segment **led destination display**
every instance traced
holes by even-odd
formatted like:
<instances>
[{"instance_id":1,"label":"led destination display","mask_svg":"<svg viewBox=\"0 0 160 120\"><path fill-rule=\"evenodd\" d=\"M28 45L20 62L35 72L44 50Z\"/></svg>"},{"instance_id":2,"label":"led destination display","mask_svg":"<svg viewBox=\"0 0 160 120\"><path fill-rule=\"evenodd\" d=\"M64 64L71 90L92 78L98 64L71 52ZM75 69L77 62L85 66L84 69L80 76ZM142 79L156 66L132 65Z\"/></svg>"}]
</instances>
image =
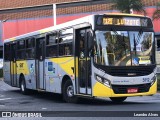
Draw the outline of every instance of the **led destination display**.
<instances>
[{"instance_id":1,"label":"led destination display","mask_svg":"<svg viewBox=\"0 0 160 120\"><path fill-rule=\"evenodd\" d=\"M103 16L99 17L98 17L97 21L97 25L108 25L123 26L139 26L146 27L150 27L152 26L151 23L150 19L146 18L142 18L138 17L140 18L134 17L124 17L110 16L109 17L105 16L101 17Z\"/></svg>"}]
</instances>

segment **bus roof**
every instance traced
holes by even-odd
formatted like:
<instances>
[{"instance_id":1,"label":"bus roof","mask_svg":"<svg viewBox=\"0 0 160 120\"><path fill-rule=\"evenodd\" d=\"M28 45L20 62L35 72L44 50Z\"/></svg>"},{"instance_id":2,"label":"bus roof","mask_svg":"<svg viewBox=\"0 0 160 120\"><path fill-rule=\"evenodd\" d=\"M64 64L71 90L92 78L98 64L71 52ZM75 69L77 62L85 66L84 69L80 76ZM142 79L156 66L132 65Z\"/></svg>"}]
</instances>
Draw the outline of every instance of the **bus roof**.
<instances>
[{"instance_id":1,"label":"bus roof","mask_svg":"<svg viewBox=\"0 0 160 120\"><path fill-rule=\"evenodd\" d=\"M5 40L4 39L4 43L14 41L20 39L26 38L28 37L37 35L42 34L47 32L51 32L55 30L55 31L58 30L62 29L76 25L79 25L83 23L90 23L88 22L92 23L90 22L94 20L92 18L95 16L93 15L89 15L75 20L74 20L64 23L54 26L53 26L39 30L31 32L17 36L10 38L9 38Z\"/></svg>"},{"instance_id":2,"label":"bus roof","mask_svg":"<svg viewBox=\"0 0 160 120\"><path fill-rule=\"evenodd\" d=\"M113 15L118 16L116 15L123 16L133 16L142 17L146 17L146 16L135 14L131 14L115 13L107 13L103 14L100 14L90 15L77 19L64 23L54 26L53 26L39 30L31 32L17 36L10 38L9 38L5 40L4 39L4 43L14 41L19 39L28 38L26 37L30 38L28 37L33 36L41 34L48 32L52 32L54 30L56 31L57 30L69 27L80 24L85 23L92 23L94 22L92 18L96 15L111 15L115 16Z\"/></svg>"},{"instance_id":3,"label":"bus roof","mask_svg":"<svg viewBox=\"0 0 160 120\"><path fill-rule=\"evenodd\" d=\"M133 14L121 13L105 13L105 15L111 15L115 16L113 15L118 16L116 15L123 16L131 16L144 17L148 17L146 16L137 14Z\"/></svg>"}]
</instances>

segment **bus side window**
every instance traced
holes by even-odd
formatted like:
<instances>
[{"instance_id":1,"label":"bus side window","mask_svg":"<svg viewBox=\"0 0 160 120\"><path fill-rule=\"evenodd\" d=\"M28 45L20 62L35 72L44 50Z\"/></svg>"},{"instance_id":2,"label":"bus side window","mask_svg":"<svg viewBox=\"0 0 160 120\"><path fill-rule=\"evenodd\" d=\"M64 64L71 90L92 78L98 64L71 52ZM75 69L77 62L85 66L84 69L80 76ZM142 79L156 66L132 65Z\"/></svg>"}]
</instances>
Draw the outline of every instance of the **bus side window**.
<instances>
[{"instance_id":1,"label":"bus side window","mask_svg":"<svg viewBox=\"0 0 160 120\"><path fill-rule=\"evenodd\" d=\"M10 52L10 44L4 44L4 52L5 50L4 59L5 61L9 61L11 57Z\"/></svg>"},{"instance_id":2,"label":"bus side window","mask_svg":"<svg viewBox=\"0 0 160 120\"><path fill-rule=\"evenodd\" d=\"M17 51L15 52L17 52L16 56L17 54L17 59L22 60L23 58L24 60L26 56L25 45L25 40L19 40L17 43Z\"/></svg>"},{"instance_id":3,"label":"bus side window","mask_svg":"<svg viewBox=\"0 0 160 120\"><path fill-rule=\"evenodd\" d=\"M35 49L35 39L33 38L29 38L31 39L27 39L26 42L26 58L31 59L33 59L35 56L35 51L34 53Z\"/></svg>"},{"instance_id":4,"label":"bus side window","mask_svg":"<svg viewBox=\"0 0 160 120\"><path fill-rule=\"evenodd\" d=\"M70 42L68 43L60 44L59 47L59 55L62 56L72 55L73 54L72 51L72 42Z\"/></svg>"},{"instance_id":5,"label":"bus side window","mask_svg":"<svg viewBox=\"0 0 160 120\"><path fill-rule=\"evenodd\" d=\"M65 56L72 55L73 54L72 50L73 52L73 44L72 46L73 40L73 29L71 28L72 29L67 29L60 31L59 42L59 56Z\"/></svg>"},{"instance_id":6,"label":"bus side window","mask_svg":"<svg viewBox=\"0 0 160 120\"><path fill-rule=\"evenodd\" d=\"M65 55L70 55L70 49L67 45L67 47L65 47Z\"/></svg>"},{"instance_id":7,"label":"bus side window","mask_svg":"<svg viewBox=\"0 0 160 120\"><path fill-rule=\"evenodd\" d=\"M157 39L157 51L160 51L160 39Z\"/></svg>"},{"instance_id":8,"label":"bus side window","mask_svg":"<svg viewBox=\"0 0 160 120\"><path fill-rule=\"evenodd\" d=\"M57 37L57 33L52 33L48 35L47 34L46 45L46 57L56 57L57 55L57 49L58 47L57 40L58 42Z\"/></svg>"},{"instance_id":9,"label":"bus side window","mask_svg":"<svg viewBox=\"0 0 160 120\"><path fill-rule=\"evenodd\" d=\"M49 53L47 57L57 56L57 47L55 46L50 46L49 49L48 53Z\"/></svg>"},{"instance_id":10,"label":"bus side window","mask_svg":"<svg viewBox=\"0 0 160 120\"><path fill-rule=\"evenodd\" d=\"M63 38L59 38L59 43L62 43L63 42Z\"/></svg>"}]
</instances>

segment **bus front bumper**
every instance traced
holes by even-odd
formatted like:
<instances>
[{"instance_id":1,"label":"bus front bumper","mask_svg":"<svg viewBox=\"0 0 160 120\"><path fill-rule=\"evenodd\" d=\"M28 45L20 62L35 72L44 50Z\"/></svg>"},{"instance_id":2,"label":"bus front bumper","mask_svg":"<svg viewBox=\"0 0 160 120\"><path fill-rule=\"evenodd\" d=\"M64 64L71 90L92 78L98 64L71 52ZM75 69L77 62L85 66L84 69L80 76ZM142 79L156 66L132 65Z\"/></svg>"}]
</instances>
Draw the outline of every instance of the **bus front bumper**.
<instances>
[{"instance_id":1,"label":"bus front bumper","mask_svg":"<svg viewBox=\"0 0 160 120\"><path fill-rule=\"evenodd\" d=\"M157 90L157 79L154 84L150 87L148 92L141 92L137 93L139 92L135 93L128 93L118 94L114 93L113 89L105 86L106 85L100 84L102 83L96 82L96 83L93 88L93 92L92 92L94 97L122 97L137 96L144 96L156 94Z\"/></svg>"}]
</instances>

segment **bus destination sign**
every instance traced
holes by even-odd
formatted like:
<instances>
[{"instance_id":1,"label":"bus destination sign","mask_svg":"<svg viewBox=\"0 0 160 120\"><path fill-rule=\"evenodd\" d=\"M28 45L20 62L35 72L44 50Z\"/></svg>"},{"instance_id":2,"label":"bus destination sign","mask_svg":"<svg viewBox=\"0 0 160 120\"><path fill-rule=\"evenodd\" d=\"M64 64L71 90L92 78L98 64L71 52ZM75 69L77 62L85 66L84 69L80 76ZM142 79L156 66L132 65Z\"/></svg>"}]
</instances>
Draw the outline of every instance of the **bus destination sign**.
<instances>
[{"instance_id":1,"label":"bus destination sign","mask_svg":"<svg viewBox=\"0 0 160 120\"><path fill-rule=\"evenodd\" d=\"M148 18L144 18L130 17L116 17L112 16L114 17L110 16L112 17L102 17L98 18L97 24L100 25L109 25L124 26L139 26L146 27L150 26L149 23L150 23Z\"/></svg>"}]
</instances>

